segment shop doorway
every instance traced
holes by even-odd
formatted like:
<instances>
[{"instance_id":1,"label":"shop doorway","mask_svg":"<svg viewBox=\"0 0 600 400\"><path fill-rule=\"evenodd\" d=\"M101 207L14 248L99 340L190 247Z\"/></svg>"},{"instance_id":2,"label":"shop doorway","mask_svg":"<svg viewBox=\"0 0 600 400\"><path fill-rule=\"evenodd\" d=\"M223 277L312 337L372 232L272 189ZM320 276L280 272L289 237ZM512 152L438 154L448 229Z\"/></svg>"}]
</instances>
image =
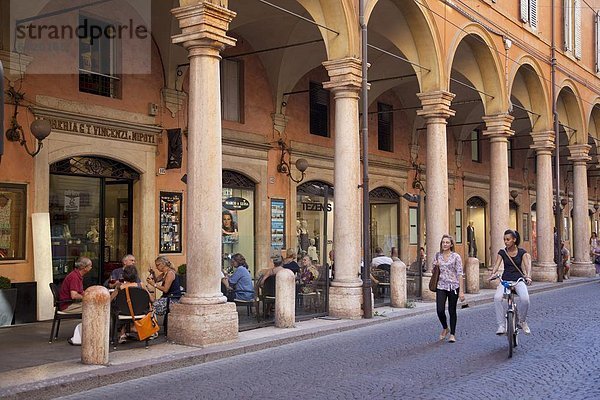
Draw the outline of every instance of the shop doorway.
<instances>
[{"instance_id":1,"label":"shop doorway","mask_svg":"<svg viewBox=\"0 0 600 400\"><path fill-rule=\"evenodd\" d=\"M486 240L486 234L487 230L486 225L486 211L487 203L482 198L474 196L467 200L467 219L468 223L467 232L467 248L470 256L479 259L480 266L484 266L488 259Z\"/></svg>"},{"instance_id":2,"label":"shop doorway","mask_svg":"<svg viewBox=\"0 0 600 400\"><path fill-rule=\"evenodd\" d=\"M59 284L72 269L77 258L83 256L91 258L94 268L84 279L84 286L103 284L114 268L118 268L123 256L132 252L132 227L133 183L140 178L138 173L125 164L107 158L86 156L87 157L74 157L54 163L50 167L49 207L51 231L53 281Z\"/></svg>"},{"instance_id":3,"label":"shop doorway","mask_svg":"<svg viewBox=\"0 0 600 400\"><path fill-rule=\"evenodd\" d=\"M287 247L296 247L299 257L306 256L310 257L313 266L317 272L317 278L313 279L304 275L300 276L299 280L297 308L296 315L304 315L325 314L328 307L328 292L329 282L332 277L331 261L328 256L333 247L333 200L334 188L327 183L319 181L309 181L297 186L297 196L296 233L297 242Z\"/></svg>"}]
</instances>

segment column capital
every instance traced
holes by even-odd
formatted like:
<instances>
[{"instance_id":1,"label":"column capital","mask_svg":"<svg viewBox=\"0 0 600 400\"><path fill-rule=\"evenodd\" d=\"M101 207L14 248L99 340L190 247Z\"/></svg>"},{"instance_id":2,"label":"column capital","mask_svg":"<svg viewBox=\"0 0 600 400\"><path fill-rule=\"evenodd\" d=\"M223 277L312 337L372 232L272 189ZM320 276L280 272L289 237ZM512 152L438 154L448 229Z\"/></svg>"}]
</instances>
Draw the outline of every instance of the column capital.
<instances>
[{"instance_id":1,"label":"column capital","mask_svg":"<svg viewBox=\"0 0 600 400\"><path fill-rule=\"evenodd\" d=\"M537 154L545 153L554 151L555 146L555 131L542 131L540 132L531 132L531 134L533 141L532 145L530 145L530 148L536 150Z\"/></svg>"},{"instance_id":2,"label":"column capital","mask_svg":"<svg viewBox=\"0 0 600 400\"><path fill-rule=\"evenodd\" d=\"M219 6L212 3L203 2L173 9L170 11L178 19L182 34L172 35L172 42L175 44L183 44L185 48L198 46L211 47L221 52L226 46L234 46L237 40L226 35L230 23L236 15L236 13L224 7Z\"/></svg>"},{"instance_id":3,"label":"column capital","mask_svg":"<svg viewBox=\"0 0 600 400\"><path fill-rule=\"evenodd\" d=\"M335 92L342 91L351 91L358 94L362 86L362 63L360 59L350 57L346 58L326 61L322 63L329 75L330 81L323 83L323 88L330 89Z\"/></svg>"},{"instance_id":4,"label":"column capital","mask_svg":"<svg viewBox=\"0 0 600 400\"><path fill-rule=\"evenodd\" d=\"M485 136L492 138L502 138L507 139L515 133L510 129L514 117L507 113L502 113L504 114L499 114L487 116L483 116L482 118L486 125L486 129L481 133Z\"/></svg>"},{"instance_id":5,"label":"column capital","mask_svg":"<svg viewBox=\"0 0 600 400\"><path fill-rule=\"evenodd\" d=\"M423 108L421 110L417 110L417 115L418 115L426 119L436 118L440 118L445 120L455 115L455 111L450 109L450 106L455 94L445 91L432 91L434 92L418 93L417 95L421 102Z\"/></svg>"},{"instance_id":6,"label":"column capital","mask_svg":"<svg viewBox=\"0 0 600 400\"><path fill-rule=\"evenodd\" d=\"M585 163L591 160L589 153L591 146L587 144L575 144L573 145L569 145L568 147L570 154L568 158L569 161L573 161L575 163Z\"/></svg>"}]
</instances>

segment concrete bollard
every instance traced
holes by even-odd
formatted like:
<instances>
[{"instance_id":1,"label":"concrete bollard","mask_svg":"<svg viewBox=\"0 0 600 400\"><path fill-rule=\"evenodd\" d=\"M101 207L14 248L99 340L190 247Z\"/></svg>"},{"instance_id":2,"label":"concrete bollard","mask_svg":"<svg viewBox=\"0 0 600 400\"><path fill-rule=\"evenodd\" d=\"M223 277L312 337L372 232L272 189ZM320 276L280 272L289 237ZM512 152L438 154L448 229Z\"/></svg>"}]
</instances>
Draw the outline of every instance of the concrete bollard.
<instances>
[{"instance_id":1,"label":"concrete bollard","mask_svg":"<svg viewBox=\"0 0 600 400\"><path fill-rule=\"evenodd\" d=\"M465 284L466 293L474 294L479 293L480 289L480 284L479 282L480 278L479 271L479 260L473 257L469 257L465 266L466 283Z\"/></svg>"},{"instance_id":2,"label":"concrete bollard","mask_svg":"<svg viewBox=\"0 0 600 400\"><path fill-rule=\"evenodd\" d=\"M295 286L295 275L290 269L283 269L276 274L276 285L275 308L275 326L279 328L291 328L295 326L295 303L296 299Z\"/></svg>"},{"instance_id":3,"label":"concrete bollard","mask_svg":"<svg viewBox=\"0 0 600 400\"><path fill-rule=\"evenodd\" d=\"M83 297L82 326L82 337L81 358L82 364L101 365L107 365L109 361L110 313L110 295L108 291L105 287L96 285L85 290Z\"/></svg>"},{"instance_id":4,"label":"concrete bollard","mask_svg":"<svg viewBox=\"0 0 600 400\"><path fill-rule=\"evenodd\" d=\"M422 278L422 299L425 301L435 301L436 299L436 293L429 290L429 283L431 279L432 273L428 269L428 271L423 273Z\"/></svg>"},{"instance_id":5,"label":"concrete bollard","mask_svg":"<svg viewBox=\"0 0 600 400\"><path fill-rule=\"evenodd\" d=\"M399 260L393 262L391 266L390 273L390 298L392 307L403 308L406 306L407 295L406 272L406 264Z\"/></svg>"},{"instance_id":6,"label":"concrete bollard","mask_svg":"<svg viewBox=\"0 0 600 400\"><path fill-rule=\"evenodd\" d=\"M491 281L489 281L489 277L492 273L493 267L490 266L483 270L482 282L480 283L480 287L486 289L496 289L496 288L500 281L498 279ZM502 271L502 266L498 272L501 276L503 269Z\"/></svg>"}]
</instances>

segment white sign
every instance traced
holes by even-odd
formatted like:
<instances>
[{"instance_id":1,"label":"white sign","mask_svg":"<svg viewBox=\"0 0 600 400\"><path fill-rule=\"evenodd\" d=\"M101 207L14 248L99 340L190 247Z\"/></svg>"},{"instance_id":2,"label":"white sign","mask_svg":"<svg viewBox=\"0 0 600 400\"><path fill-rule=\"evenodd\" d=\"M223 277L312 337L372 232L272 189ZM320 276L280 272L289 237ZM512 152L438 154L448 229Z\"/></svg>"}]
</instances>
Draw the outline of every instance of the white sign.
<instances>
[{"instance_id":1,"label":"white sign","mask_svg":"<svg viewBox=\"0 0 600 400\"><path fill-rule=\"evenodd\" d=\"M79 212L80 206L80 192L73 191L69 190L65 190L65 194L64 209L65 212Z\"/></svg>"}]
</instances>

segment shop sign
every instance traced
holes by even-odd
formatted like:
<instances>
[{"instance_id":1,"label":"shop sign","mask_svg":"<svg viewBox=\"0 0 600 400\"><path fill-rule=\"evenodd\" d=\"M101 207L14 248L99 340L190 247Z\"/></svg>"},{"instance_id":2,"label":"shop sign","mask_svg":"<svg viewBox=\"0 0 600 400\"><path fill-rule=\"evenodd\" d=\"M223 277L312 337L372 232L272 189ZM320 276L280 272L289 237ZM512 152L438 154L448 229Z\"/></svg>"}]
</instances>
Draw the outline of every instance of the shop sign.
<instances>
[{"instance_id":1,"label":"shop sign","mask_svg":"<svg viewBox=\"0 0 600 400\"><path fill-rule=\"evenodd\" d=\"M61 131L76 134L94 136L109 139L127 141L137 143L152 144L152 145L156 144L155 138L154 134L140 132L129 129L123 129L104 125L96 124L89 122L82 122L51 118L47 118L51 124L52 130Z\"/></svg>"},{"instance_id":2,"label":"shop sign","mask_svg":"<svg viewBox=\"0 0 600 400\"><path fill-rule=\"evenodd\" d=\"M65 192L64 207L64 211L67 212L79 212L80 206L80 192L70 190L66 190Z\"/></svg>"},{"instance_id":3,"label":"shop sign","mask_svg":"<svg viewBox=\"0 0 600 400\"><path fill-rule=\"evenodd\" d=\"M223 207L228 210L244 210L248 208L250 204L249 201L241 197L227 197L223 202Z\"/></svg>"},{"instance_id":4,"label":"shop sign","mask_svg":"<svg viewBox=\"0 0 600 400\"><path fill-rule=\"evenodd\" d=\"M314 202L308 203L304 203L303 201L302 206L302 210L305 211L324 211L325 207L323 203L312 203ZM332 206L331 204L327 204L326 208L328 213L332 211Z\"/></svg>"}]
</instances>

